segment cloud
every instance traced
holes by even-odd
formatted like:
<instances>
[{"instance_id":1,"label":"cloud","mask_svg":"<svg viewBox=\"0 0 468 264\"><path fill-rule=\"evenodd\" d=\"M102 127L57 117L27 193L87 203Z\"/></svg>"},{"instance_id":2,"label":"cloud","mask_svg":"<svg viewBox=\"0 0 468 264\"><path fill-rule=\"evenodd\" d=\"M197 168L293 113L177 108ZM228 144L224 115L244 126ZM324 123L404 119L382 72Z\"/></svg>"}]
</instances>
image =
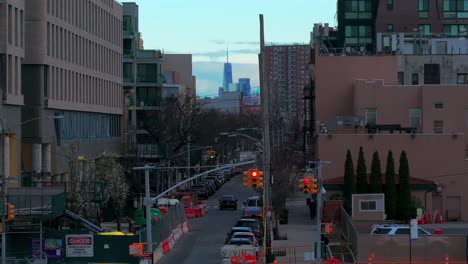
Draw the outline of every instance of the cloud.
<instances>
[{"instance_id":1,"label":"cloud","mask_svg":"<svg viewBox=\"0 0 468 264\"><path fill-rule=\"evenodd\" d=\"M260 42L258 41L235 41L237 42L233 42L233 44L242 45L255 45L259 46L260 44Z\"/></svg>"},{"instance_id":2,"label":"cloud","mask_svg":"<svg viewBox=\"0 0 468 264\"><path fill-rule=\"evenodd\" d=\"M216 51L196 52L195 52L191 55L196 56L217 57L225 57L227 52L227 50L218 50ZM259 53L259 49L236 49L234 50L229 50L229 53L236 54L257 54Z\"/></svg>"},{"instance_id":3,"label":"cloud","mask_svg":"<svg viewBox=\"0 0 468 264\"><path fill-rule=\"evenodd\" d=\"M212 40L209 42L211 42L218 45L251 45L255 45L259 46L260 42L258 41L236 41L228 42L224 40Z\"/></svg>"}]
</instances>

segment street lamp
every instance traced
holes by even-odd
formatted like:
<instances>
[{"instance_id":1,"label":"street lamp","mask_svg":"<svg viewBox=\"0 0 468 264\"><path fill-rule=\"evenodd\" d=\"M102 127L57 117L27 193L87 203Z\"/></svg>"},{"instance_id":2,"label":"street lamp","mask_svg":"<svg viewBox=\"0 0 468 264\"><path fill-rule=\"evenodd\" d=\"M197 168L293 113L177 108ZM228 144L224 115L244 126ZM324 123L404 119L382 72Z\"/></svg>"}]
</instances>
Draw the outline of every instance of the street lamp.
<instances>
[{"instance_id":1,"label":"street lamp","mask_svg":"<svg viewBox=\"0 0 468 264\"><path fill-rule=\"evenodd\" d=\"M4 154L0 156L0 175L2 178L2 197L3 201L2 220L2 252L2 263L6 263L6 222L5 213L7 209L7 176L4 170L5 170L3 162L4 157L5 153L4 146L5 125L2 118L0 118L0 154ZM25 121L13 126L13 128L20 127L25 124L36 120L45 119L60 119L64 117L63 115L51 115L53 116L39 117L33 118ZM40 252L41 257L42 259L42 252Z\"/></svg>"}]
</instances>

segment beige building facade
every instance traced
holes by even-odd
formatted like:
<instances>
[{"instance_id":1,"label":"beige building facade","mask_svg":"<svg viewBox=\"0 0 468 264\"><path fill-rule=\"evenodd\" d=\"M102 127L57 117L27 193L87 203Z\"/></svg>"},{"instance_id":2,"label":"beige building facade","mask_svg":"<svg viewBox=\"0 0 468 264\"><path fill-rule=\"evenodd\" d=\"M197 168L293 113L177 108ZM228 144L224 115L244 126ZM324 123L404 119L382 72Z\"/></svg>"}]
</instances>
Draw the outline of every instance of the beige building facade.
<instances>
[{"instance_id":1,"label":"beige building facade","mask_svg":"<svg viewBox=\"0 0 468 264\"><path fill-rule=\"evenodd\" d=\"M7 122L8 134L3 136L6 143L2 153L11 159L7 162L10 166L5 168L11 176L18 176L22 173L25 182L49 180L66 180L59 177L52 179L50 175L64 175L67 171L66 153L73 143L80 147L79 154L87 158L91 158L103 152L119 154L121 145L120 132L123 102L122 79L122 5L112 0L89 0L69 1L47 0L27 1L9 0L0 2L0 51L3 67L1 72L2 94L4 100L0 104L0 115ZM14 106L18 106L15 112Z\"/></svg>"}]
</instances>

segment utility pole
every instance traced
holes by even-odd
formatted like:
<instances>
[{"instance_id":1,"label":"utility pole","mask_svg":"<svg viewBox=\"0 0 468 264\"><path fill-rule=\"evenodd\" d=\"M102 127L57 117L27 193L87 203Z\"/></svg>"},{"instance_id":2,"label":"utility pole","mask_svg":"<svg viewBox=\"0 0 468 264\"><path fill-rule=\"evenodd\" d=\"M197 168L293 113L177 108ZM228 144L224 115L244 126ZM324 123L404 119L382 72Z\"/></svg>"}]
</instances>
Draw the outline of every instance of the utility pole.
<instances>
[{"instance_id":1,"label":"utility pole","mask_svg":"<svg viewBox=\"0 0 468 264\"><path fill-rule=\"evenodd\" d=\"M0 130L1 134L0 135L0 153L3 155L0 155L0 175L2 179L2 202L0 206L3 206L2 215L1 217L2 221L2 239L1 243L2 247L1 250L2 260L2 264L6 264L6 219L5 215L7 207L7 200L6 202L7 194L7 182L6 180L4 159L5 153L4 146L5 128L5 124L1 116L0 118Z\"/></svg>"},{"instance_id":2,"label":"utility pole","mask_svg":"<svg viewBox=\"0 0 468 264\"><path fill-rule=\"evenodd\" d=\"M153 252L152 247L152 235L151 214L151 204L152 204L150 200L150 188L149 171L156 168L157 167L153 166L146 165L142 167L134 167L133 170L144 170L145 172L145 201L144 201L146 212L146 225L147 247L147 252Z\"/></svg>"},{"instance_id":3,"label":"utility pole","mask_svg":"<svg viewBox=\"0 0 468 264\"><path fill-rule=\"evenodd\" d=\"M317 222L316 220L317 230L317 238L316 236L317 250L316 259L320 261L322 256L321 252L322 248L321 239L322 229L321 225L322 199L322 167L328 164L332 163L328 161L317 160L319 161L309 161L309 169L311 169L313 163L315 166L315 176L317 180L317 186L318 192L317 190L316 205L316 216Z\"/></svg>"},{"instance_id":4,"label":"utility pole","mask_svg":"<svg viewBox=\"0 0 468 264\"><path fill-rule=\"evenodd\" d=\"M318 186L316 210L317 228L318 232L316 233L318 234L317 241L317 260L321 260L322 247L321 238L321 224L322 194L322 164L323 164L321 160L318 161L317 174L317 184Z\"/></svg>"},{"instance_id":5,"label":"utility pole","mask_svg":"<svg viewBox=\"0 0 468 264\"><path fill-rule=\"evenodd\" d=\"M188 147L187 156L187 178L190 178L190 171L191 161L190 146L190 142L191 138L189 133L187 136L187 149Z\"/></svg>"},{"instance_id":6,"label":"utility pole","mask_svg":"<svg viewBox=\"0 0 468 264\"><path fill-rule=\"evenodd\" d=\"M263 14L259 14L260 24L260 44L259 65L261 101L263 122L263 169L264 173L263 196L263 215L267 216L267 210L269 210L271 206L270 196L271 188L271 184L270 165L271 161L270 128L270 117L269 92L264 70L265 64L265 51L264 28ZM270 219L264 217L264 238L263 249L265 255L268 242L267 240L268 236L267 235L269 228Z\"/></svg>"}]
</instances>

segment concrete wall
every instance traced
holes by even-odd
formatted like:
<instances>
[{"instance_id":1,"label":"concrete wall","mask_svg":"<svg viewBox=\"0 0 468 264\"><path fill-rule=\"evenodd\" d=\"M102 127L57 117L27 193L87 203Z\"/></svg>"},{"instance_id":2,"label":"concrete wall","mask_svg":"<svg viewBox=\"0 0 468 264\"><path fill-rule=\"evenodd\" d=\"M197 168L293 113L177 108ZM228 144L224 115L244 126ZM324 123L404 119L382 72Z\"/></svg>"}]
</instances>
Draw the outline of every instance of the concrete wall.
<instances>
[{"instance_id":1,"label":"concrete wall","mask_svg":"<svg viewBox=\"0 0 468 264\"><path fill-rule=\"evenodd\" d=\"M384 79L387 84L397 84L397 56L316 56L316 65L315 69L316 87L316 122L324 122L333 117L340 115L348 115L354 112L353 92L353 84L356 79Z\"/></svg>"},{"instance_id":2,"label":"concrete wall","mask_svg":"<svg viewBox=\"0 0 468 264\"><path fill-rule=\"evenodd\" d=\"M195 86L192 69L192 54L163 54L163 72L170 72L168 71L179 72L176 76L175 84L180 84L185 85L186 88L190 89L191 96L195 97L196 93Z\"/></svg>"},{"instance_id":3,"label":"concrete wall","mask_svg":"<svg viewBox=\"0 0 468 264\"><path fill-rule=\"evenodd\" d=\"M468 86L466 85L395 85L384 85L383 80L370 81L360 80L356 80L354 88L354 115L360 116L364 116L366 108L377 108L377 124L401 124L402 127L410 127L410 117L409 110L412 108L417 108L421 110L421 126L418 132L429 134L434 134L434 120L443 120L443 133L468 133L468 123L467 119L468 113ZM434 109L434 103L443 103L443 109ZM468 140L465 144L468 145Z\"/></svg>"},{"instance_id":4,"label":"concrete wall","mask_svg":"<svg viewBox=\"0 0 468 264\"><path fill-rule=\"evenodd\" d=\"M398 71L404 72L404 84L410 85L412 82L412 74L418 73L419 79L419 84L424 84L424 64L440 64L440 84L457 84L457 73L468 73L468 66L467 62L468 58L468 55L464 55L410 55L398 56Z\"/></svg>"}]
</instances>

